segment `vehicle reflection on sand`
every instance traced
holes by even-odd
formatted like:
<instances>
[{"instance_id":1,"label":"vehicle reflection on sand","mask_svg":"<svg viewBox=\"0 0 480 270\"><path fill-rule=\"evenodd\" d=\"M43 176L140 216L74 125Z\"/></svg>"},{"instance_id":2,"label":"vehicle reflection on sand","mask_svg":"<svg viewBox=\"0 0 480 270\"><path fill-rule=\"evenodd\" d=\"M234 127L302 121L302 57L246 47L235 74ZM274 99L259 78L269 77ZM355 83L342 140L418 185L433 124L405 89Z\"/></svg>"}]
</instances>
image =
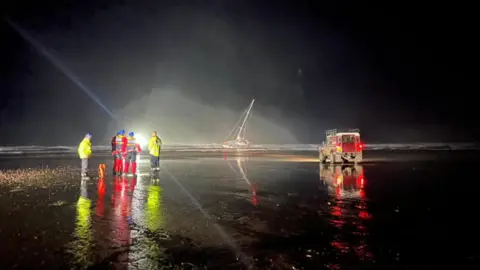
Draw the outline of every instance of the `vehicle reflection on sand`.
<instances>
[{"instance_id":1,"label":"vehicle reflection on sand","mask_svg":"<svg viewBox=\"0 0 480 270\"><path fill-rule=\"evenodd\" d=\"M255 184L251 182L247 174L248 174L248 170L247 166L248 162L248 156L235 156L230 159L227 155L226 151L225 153L224 151L224 159L227 163L231 170L237 174L239 174L248 186L249 191L252 195L251 200L253 206L258 206L257 188Z\"/></svg>"},{"instance_id":2,"label":"vehicle reflection on sand","mask_svg":"<svg viewBox=\"0 0 480 270\"><path fill-rule=\"evenodd\" d=\"M325 185L329 187L329 191L335 190L334 191L336 195L339 199L351 198L354 199L360 199L365 197L364 190L365 180L363 172L363 166L359 165L345 166L338 165L334 166L330 165L324 165L320 164L320 177L321 181L323 181Z\"/></svg>"},{"instance_id":3,"label":"vehicle reflection on sand","mask_svg":"<svg viewBox=\"0 0 480 270\"><path fill-rule=\"evenodd\" d=\"M359 165L344 166L338 165L334 166L320 164L320 179L328 189L331 200L329 200L330 222L337 230L331 245L337 249L341 254L348 254L354 252L360 260L371 260L373 256L368 250L366 240L368 233L367 227L365 224L371 217L367 207L367 197L365 191L366 182L363 166Z\"/></svg>"}]
</instances>

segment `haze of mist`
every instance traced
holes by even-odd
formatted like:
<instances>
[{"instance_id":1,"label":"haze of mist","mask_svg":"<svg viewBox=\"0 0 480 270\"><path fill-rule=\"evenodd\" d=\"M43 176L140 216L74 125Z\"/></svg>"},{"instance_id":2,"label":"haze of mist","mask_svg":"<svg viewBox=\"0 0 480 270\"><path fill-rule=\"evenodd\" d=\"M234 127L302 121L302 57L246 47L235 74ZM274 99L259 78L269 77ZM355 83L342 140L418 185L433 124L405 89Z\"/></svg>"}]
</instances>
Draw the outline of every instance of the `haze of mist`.
<instances>
[{"instance_id":1,"label":"haze of mist","mask_svg":"<svg viewBox=\"0 0 480 270\"><path fill-rule=\"evenodd\" d=\"M126 22L121 36L107 36L118 16L129 18L135 16L128 10L118 8L108 11L100 11L98 15L87 19L86 23L73 23L70 31L49 27L44 29L23 27L54 55L113 112L120 124L112 119L74 83L29 44L21 40L24 55L17 69L28 75L17 74L16 88L20 90L16 102L10 102L2 113L2 125L9 123L17 132L7 131L1 135L5 141L15 141L30 144L73 144L87 131L94 132L96 142L105 144L120 127L148 135L155 128L168 143L222 143L253 97L257 99L248 126L248 138L256 143L296 143L298 139L288 130L304 128L292 108L304 104L303 94L299 82L297 66L289 68L290 77L284 77L285 70L277 67L278 60L269 52L269 45L261 42L265 31L251 23L248 28L238 29L209 11L184 9L172 9L154 28L145 17L138 14L140 20ZM26 134L35 129L39 136L29 137L18 134ZM16 113L18 118L13 120L11 115ZM97 28L84 26L102 25Z\"/></svg>"},{"instance_id":2,"label":"haze of mist","mask_svg":"<svg viewBox=\"0 0 480 270\"><path fill-rule=\"evenodd\" d=\"M314 9L300 5L296 7L231 1L219 3L169 6L160 3L146 7L134 1L121 4L99 4L71 3L58 9L34 8L30 12L12 12L9 16L48 49L85 85L98 96L98 101L110 109L121 123L116 122L94 101L6 23L1 25L6 41L2 43L6 68L0 83L2 90L0 124L0 140L3 145L76 145L86 132L94 133L93 144L106 144L120 127L148 135L155 128L167 143L222 143L253 97L256 101L246 134L254 144L277 143L321 143L327 128L359 127L366 142L466 141L474 139L476 130L457 119L473 118L473 99L465 99L459 94L453 95L439 89L446 86L452 89L466 89L469 82L458 70L463 65L437 65L435 52L442 52L442 58L446 50L422 39L426 31L444 37L445 33L433 32L431 26L413 22L414 17L423 19L423 14L412 14L412 23L406 24L403 11L396 14L367 10L350 13L354 6L343 13L334 6ZM451 109L458 105L462 110Z\"/></svg>"},{"instance_id":3,"label":"haze of mist","mask_svg":"<svg viewBox=\"0 0 480 270\"><path fill-rule=\"evenodd\" d=\"M207 105L184 95L179 91L154 89L151 93L126 105L124 109L113 112L121 118L128 130L134 130L139 133L148 135L151 130L156 130L166 143L218 143L223 141L240 117L242 112L229 109L225 107ZM297 143L296 139L288 130L264 117L259 113L253 111L247 123L247 137L257 143ZM259 111L269 111L270 119L276 114L275 109L259 105ZM112 120L108 126L108 130L115 130L119 128L117 122ZM246 108L248 103L244 103Z\"/></svg>"}]
</instances>

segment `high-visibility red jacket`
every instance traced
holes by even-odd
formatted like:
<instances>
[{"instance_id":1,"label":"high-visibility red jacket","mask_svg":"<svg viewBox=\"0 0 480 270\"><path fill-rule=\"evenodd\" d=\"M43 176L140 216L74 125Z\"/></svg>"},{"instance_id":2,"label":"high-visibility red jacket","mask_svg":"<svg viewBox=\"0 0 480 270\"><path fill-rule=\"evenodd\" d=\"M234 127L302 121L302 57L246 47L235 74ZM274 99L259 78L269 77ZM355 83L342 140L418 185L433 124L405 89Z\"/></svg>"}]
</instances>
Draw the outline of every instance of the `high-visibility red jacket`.
<instances>
[{"instance_id":1,"label":"high-visibility red jacket","mask_svg":"<svg viewBox=\"0 0 480 270\"><path fill-rule=\"evenodd\" d=\"M128 141L126 137L122 135L118 135L113 138L112 139L112 149L114 149L113 153L114 152L124 154L126 153Z\"/></svg>"},{"instance_id":2,"label":"high-visibility red jacket","mask_svg":"<svg viewBox=\"0 0 480 270\"><path fill-rule=\"evenodd\" d=\"M116 136L113 136L111 140L111 149L112 153L115 153L116 151Z\"/></svg>"},{"instance_id":3,"label":"high-visibility red jacket","mask_svg":"<svg viewBox=\"0 0 480 270\"><path fill-rule=\"evenodd\" d=\"M135 152L139 153L142 152L140 145L137 143L135 138L133 137L128 137L127 142L127 152Z\"/></svg>"}]
</instances>

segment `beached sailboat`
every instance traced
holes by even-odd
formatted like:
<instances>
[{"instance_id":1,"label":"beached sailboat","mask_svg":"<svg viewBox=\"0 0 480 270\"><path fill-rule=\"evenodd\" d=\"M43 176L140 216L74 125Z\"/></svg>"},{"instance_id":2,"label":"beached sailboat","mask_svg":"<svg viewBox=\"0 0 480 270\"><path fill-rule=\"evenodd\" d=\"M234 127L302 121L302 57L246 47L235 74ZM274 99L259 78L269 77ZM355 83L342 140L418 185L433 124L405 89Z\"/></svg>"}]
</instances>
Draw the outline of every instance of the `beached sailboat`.
<instances>
[{"instance_id":1,"label":"beached sailboat","mask_svg":"<svg viewBox=\"0 0 480 270\"><path fill-rule=\"evenodd\" d=\"M253 99L250 104L249 106L242 115L242 116L236 124L230 133L226 138L226 140L223 144L224 149L225 148L247 148L251 146L252 142L246 139L246 122L250 114L250 112L253 106L255 99ZM236 136L232 138L232 135Z\"/></svg>"}]
</instances>

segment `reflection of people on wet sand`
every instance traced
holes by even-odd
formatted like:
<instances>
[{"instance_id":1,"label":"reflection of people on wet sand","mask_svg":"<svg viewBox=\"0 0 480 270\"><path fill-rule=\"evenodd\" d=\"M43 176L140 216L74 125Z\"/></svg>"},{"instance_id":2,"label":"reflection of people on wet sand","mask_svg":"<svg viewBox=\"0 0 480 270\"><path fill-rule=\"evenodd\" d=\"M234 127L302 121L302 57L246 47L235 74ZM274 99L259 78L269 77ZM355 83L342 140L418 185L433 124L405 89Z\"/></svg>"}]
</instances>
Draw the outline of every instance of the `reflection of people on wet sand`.
<instances>
[{"instance_id":1,"label":"reflection of people on wet sand","mask_svg":"<svg viewBox=\"0 0 480 270\"><path fill-rule=\"evenodd\" d=\"M150 185L148 188L147 200L146 205L146 224L148 229L152 232L159 231L157 230L163 229L164 223L164 215L162 207L162 193L163 191L161 187L157 185Z\"/></svg>"},{"instance_id":2,"label":"reflection of people on wet sand","mask_svg":"<svg viewBox=\"0 0 480 270\"><path fill-rule=\"evenodd\" d=\"M87 195L87 186L85 181L81 181L81 194L77 202L76 209L76 226L74 232L75 240L70 243L69 252L73 255L75 264L79 266L86 267L91 266L93 263L92 245L93 239L93 235L91 229L91 201Z\"/></svg>"},{"instance_id":3,"label":"reflection of people on wet sand","mask_svg":"<svg viewBox=\"0 0 480 270\"><path fill-rule=\"evenodd\" d=\"M135 177L131 182L125 177L120 177L116 176L114 179L114 193L112 197L113 215L112 224L113 226L112 231L113 235L112 238L116 247L129 247L132 243L130 228L128 221L131 217L131 211L132 195L128 193L130 193L134 190L136 183ZM128 252L122 253L118 259L118 261L122 262L126 262L128 258Z\"/></svg>"},{"instance_id":4,"label":"reflection of people on wet sand","mask_svg":"<svg viewBox=\"0 0 480 270\"><path fill-rule=\"evenodd\" d=\"M157 242L161 236L159 230L164 228L164 216L165 212L162 208L162 202L161 197L162 191L159 185L160 181L158 177L154 176L147 181L142 181L138 179L138 188L134 191L135 195L132 195L132 221L137 229L140 228L143 233L137 234L129 250L129 258L130 262L128 266L135 269L162 269L162 259L166 256L164 252L166 248ZM144 187L144 184L149 185Z\"/></svg>"}]
</instances>

